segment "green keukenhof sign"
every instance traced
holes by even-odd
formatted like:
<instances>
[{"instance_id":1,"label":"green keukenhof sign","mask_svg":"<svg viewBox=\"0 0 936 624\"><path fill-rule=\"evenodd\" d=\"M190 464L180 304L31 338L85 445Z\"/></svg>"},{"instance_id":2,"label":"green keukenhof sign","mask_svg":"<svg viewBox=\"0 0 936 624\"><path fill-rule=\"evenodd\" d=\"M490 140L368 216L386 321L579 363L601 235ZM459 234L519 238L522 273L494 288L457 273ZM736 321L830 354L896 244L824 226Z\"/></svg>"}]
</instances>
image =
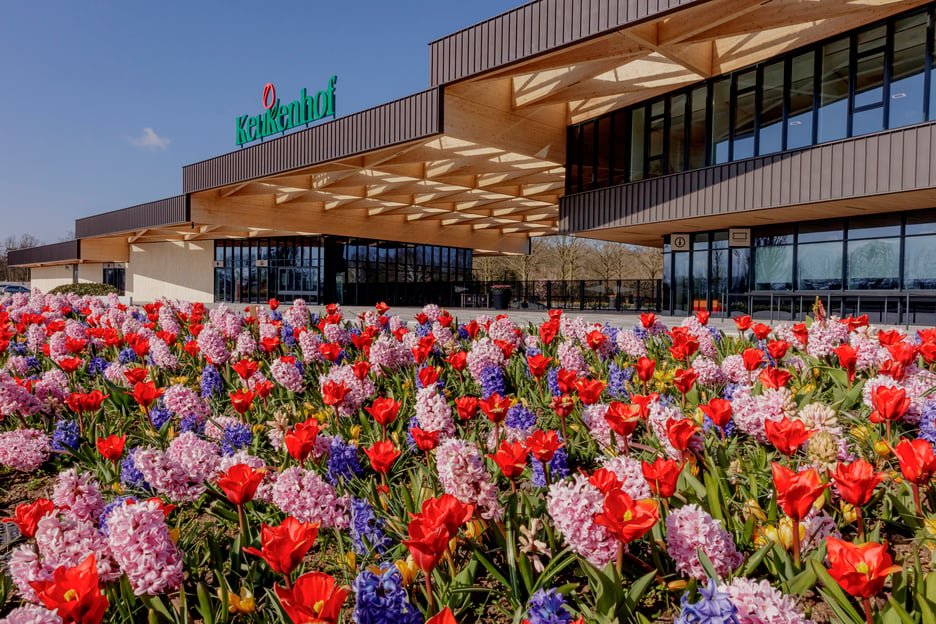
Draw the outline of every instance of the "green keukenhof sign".
<instances>
[{"instance_id":1,"label":"green keukenhof sign","mask_svg":"<svg viewBox=\"0 0 936 624\"><path fill-rule=\"evenodd\" d=\"M329 80L326 88L313 95L302 89L298 99L284 105L276 96L275 87L269 82L264 88L262 102L265 112L255 116L245 115L236 118L236 144L241 145L331 116L335 115L335 86L337 82L337 76L332 76Z\"/></svg>"}]
</instances>

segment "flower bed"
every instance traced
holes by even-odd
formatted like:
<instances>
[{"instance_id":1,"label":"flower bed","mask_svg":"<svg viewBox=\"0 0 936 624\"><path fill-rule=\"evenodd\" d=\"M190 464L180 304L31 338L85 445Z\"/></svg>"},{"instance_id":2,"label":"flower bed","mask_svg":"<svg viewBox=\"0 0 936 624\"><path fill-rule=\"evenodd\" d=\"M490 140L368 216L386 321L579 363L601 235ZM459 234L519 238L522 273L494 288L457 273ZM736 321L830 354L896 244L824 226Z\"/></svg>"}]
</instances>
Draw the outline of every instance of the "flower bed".
<instances>
[{"instance_id":1,"label":"flower bed","mask_svg":"<svg viewBox=\"0 0 936 624\"><path fill-rule=\"evenodd\" d=\"M738 317L736 333L716 331L702 312L671 328L649 313L633 328L600 327L555 311L538 326L518 327L506 316L458 319L430 304L409 324L382 305L358 318L346 318L338 305L314 312L302 301L244 312L168 300L132 309L108 299L34 294L0 299L0 512L23 536L0 550L10 576L0 579L0 622L310 622L479 622L582 623L711 622L936 622L936 576L929 569L936 528L932 482L936 436L936 330L878 331L863 318L828 319L819 306L808 323L769 326Z\"/></svg>"}]
</instances>

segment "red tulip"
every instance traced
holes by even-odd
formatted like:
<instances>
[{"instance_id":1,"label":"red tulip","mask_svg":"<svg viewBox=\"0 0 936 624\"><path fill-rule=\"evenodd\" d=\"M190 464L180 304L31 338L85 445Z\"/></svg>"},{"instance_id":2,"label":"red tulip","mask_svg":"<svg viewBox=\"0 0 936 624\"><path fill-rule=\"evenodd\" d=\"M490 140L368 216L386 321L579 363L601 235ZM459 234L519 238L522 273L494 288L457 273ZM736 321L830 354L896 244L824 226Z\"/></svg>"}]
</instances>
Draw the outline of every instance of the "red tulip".
<instances>
[{"instance_id":1,"label":"red tulip","mask_svg":"<svg viewBox=\"0 0 936 624\"><path fill-rule=\"evenodd\" d=\"M371 414L375 421L384 427L394 422L397 417L402 403L388 397L381 397L374 400L372 406L366 407L366 411Z\"/></svg>"},{"instance_id":2,"label":"red tulip","mask_svg":"<svg viewBox=\"0 0 936 624\"><path fill-rule=\"evenodd\" d=\"M521 474L525 467L530 450L524 446L522 442L511 443L505 440L499 446L496 454L488 454L487 457L491 458L498 465L505 477L512 480Z\"/></svg>"},{"instance_id":3,"label":"red tulip","mask_svg":"<svg viewBox=\"0 0 936 624\"><path fill-rule=\"evenodd\" d=\"M659 518L659 512L656 502L651 499L644 499L635 501L622 490L616 489L609 492L604 501L603 511L595 515L594 522L609 529L622 543L626 544L644 535L655 525Z\"/></svg>"},{"instance_id":4,"label":"red tulip","mask_svg":"<svg viewBox=\"0 0 936 624\"><path fill-rule=\"evenodd\" d=\"M783 369L771 367L768 367L759 374L758 378L763 386L767 388L779 389L786 386L792 376L789 372Z\"/></svg>"},{"instance_id":5,"label":"red tulip","mask_svg":"<svg viewBox=\"0 0 936 624\"><path fill-rule=\"evenodd\" d=\"M245 389L239 389L236 391L229 394L232 406L238 414L243 415L249 410L253 400L256 396L253 391Z\"/></svg>"},{"instance_id":6,"label":"red tulip","mask_svg":"<svg viewBox=\"0 0 936 624\"><path fill-rule=\"evenodd\" d=\"M232 367L242 380L249 380L257 371L259 367L259 363L246 359L241 359L241 360L232 366Z\"/></svg>"},{"instance_id":7,"label":"red tulip","mask_svg":"<svg viewBox=\"0 0 936 624\"><path fill-rule=\"evenodd\" d=\"M271 298L270 300L269 298L268 304L271 310L276 310L280 305L280 304L279 300L275 298Z\"/></svg>"},{"instance_id":8,"label":"red tulip","mask_svg":"<svg viewBox=\"0 0 936 624\"><path fill-rule=\"evenodd\" d=\"M109 601L100 590L95 555L91 554L78 566L69 568L65 566L58 567L54 572L52 581L31 581L30 584L36 592L41 603L51 610L55 610L65 624L100 624L109 605Z\"/></svg>"},{"instance_id":9,"label":"red tulip","mask_svg":"<svg viewBox=\"0 0 936 624\"><path fill-rule=\"evenodd\" d=\"M676 370L673 381L674 386L684 395L690 392L699 376L692 367L684 370L680 369Z\"/></svg>"},{"instance_id":10,"label":"red tulip","mask_svg":"<svg viewBox=\"0 0 936 624\"><path fill-rule=\"evenodd\" d=\"M464 420L469 420L475 416L479 405L479 401L476 397L466 396L464 397L460 397L455 400L456 409L460 418Z\"/></svg>"},{"instance_id":11,"label":"red tulip","mask_svg":"<svg viewBox=\"0 0 936 624\"><path fill-rule=\"evenodd\" d=\"M880 344L885 347L895 345L907 338L897 330L890 330L886 331L880 330L877 336Z\"/></svg>"},{"instance_id":12,"label":"red tulip","mask_svg":"<svg viewBox=\"0 0 936 624\"><path fill-rule=\"evenodd\" d=\"M771 340L767 346L767 352L774 360L778 362L782 360L790 346L789 343L783 340Z\"/></svg>"},{"instance_id":13,"label":"red tulip","mask_svg":"<svg viewBox=\"0 0 936 624\"><path fill-rule=\"evenodd\" d=\"M679 419L669 418L667 422L667 437L674 448L681 452L685 452L688 448L691 439L700 429L697 423L690 418L683 418Z\"/></svg>"},{"instance_id":14,"label":"red tulip","mask_svg":"<svg viewBox=\"0 0 936 624\"><path fill-rule=\"evenodd\" d=\"M560 369L557 373L557 384L562 394L567 394L574 390L578 376L578 372L564 369Z\"/></svg>"},{"instance_id":15,"label":"red tulip","mask_svg":"<svg viewBox=\"0 0 936 624\"><path fill-rule=\"evenodd\" d=\"M425 431L416 427L411 427L410 432L416 445L419 449L425 452L431 451L433 449L438 445L438 437L440 432L438 430L432 431Z\"/></svg>"},{"instance_id":16,"label":"red tulip","mask_svg":"<svg viewBox=\"0 0 936 624\"><path fill-rule=\"evenodd\" d=\"M746 348L742 355L743 363L746 370L751 371L757 370L762 364L764 356L764 352L759 349L753 348Z\"/></svg>"},{"instance_id":17,"label":"red tulip","mask_svg":"<svg viewBox=\"0 0 936 624\"><path fill-rule=\"evenodd\" d=\"M772 330L771 327L762 323L758 323L753 326L752 330L759 341L760 340L764 340L768 337Z\"/></svg>"},{"instance_id":18,"label":"red tulip","mask_svg":"<svg viewBox=\"0 0 936 624\"><path fill-rule=\"evenodd\" d=\"M541 430L536 430L526 441L526 445L535 458L542 463L547 463L551 461L555 453L563 444L556 431L552 430L545 432Z\"/></svg>"},{"instance_id":19,"label":"red tulip","mask_svg":"<svg viewBox=\"0 0 936 624\"><path fill-rule=\"evenodd\" d=\"M30 539L34 537L38 522L45 516L54 512L55 506L52 501L44 498L39 498L32 503L19 505L16 509L14 518L4 518L1 522L8 523L15 523L23 536Z\"/></svg>"},{"instance_id":20,"label":"red tulip","mask_svg":"<svg viewBox=\"0 0 936 624\"><path fill-rule=\"evenodd\" d=\"M440 526L444 526L450 536L455 536L461 527L471 519L474 513L474 505L463 503L451 494L444 494L440 497L423 500L419 513L410 513L411 519L420 521L427 529L433 529Z\"/></svg>"},{"instance_id":21,"label":"red tulip","mask_svg":"<svg viewBox=\"0 0 936 624\"><path fill-rule=\"evenodd\" d=\"M931 481L936 470L936 456L931 445L925 440L920 438L910 441L902 439L894 451L897 457L903 477L910 482L917 485L926 485Z\"/></svg>"},{"instance_id":22,"label":"red tulip","mask_svg":"<svg viewBox=\"0 0 936 624\"><path fill-rule=\"evenodd\" d=\"M536 355L534 356L528 356L527 361L530 372L532 376L538 379L542 377L546 372L550 363L553 361L553 358L546 358L541 355Z\"/></svg>"},{"instance_id":23,"label":"red tulip","mask_svg":"<svg viewBox=\"0 0 936 624\"><path fill-rule=\"evenodd\" d=\"M635 368L638 378L643 382L649 382L653 377L655 369L656 359L652 360L646 357L639 357L636 363Z\"/></svg>"},{"instance_id":24,"label":"red tulip","mask_svg":"<svg viewBox=\"0 0 936 624\"><path fill-rule=\"evenodd\" d=\"M230 467L227 472L218 477L215 482L224 492L230 502L235 505L242 505L252 500L261 481L265 474L265 470L257 470L245 464L237 464Z\"/></svg>"},{"instance_id":25,"label":"red tulip","mask_svg":"<svg viewBox=\"0 0 936 624\"><path fill-rule=\"evenodd\" d=\"M699 341L689 334L685 333L673 333L673 343L669 348L671 355L678 361L686 360L698 350L699 346Z\"/></svg>"},{"instance_id":26,"label":"red tulip","mask_svg":"<svg viewBox=\"0 0 936 624\"><path fill-rule=\"evenodd\" d=\"M479 400L479 404L483 412L490 420L496 424L500 423L506 418L508 410L511 406L511 399L501 397L499 393L494 393L486 399Z\"/></svg>"},{"instance_id":27,"label":"red tulip","mask_svg":"<svg viewBox=\"0 0 936 624\"><path fill-rule=\"evenodd\" d=\"M586 341L588 345L592 350L596 350L606 341L608 337L599 330L593 330L586 335Z\"/></svg>"},{"instance_id":28,"label":"red tulip","mask_svg":"<svg viewBox=\"0 0 936 624\"><path fill-rule=\"evenodd\" d=\"M575 401L574 397L567 395L563 395L559 396L554 396L550 402L550 408L556 413L559 418L563 420L571 414L575 405Z\"/></svg>"},{"instance_id":29,"label":"red tulip","mask_svg":"<svg viewBox=\"0 0 936 624\"><path fill-rule=\"evenodd\" d=\"M540 325L539 332L541 340L544 344L549 345L554 340L560 329L560 325L558 319L547 321Z\"/></svg>"},{"instance_id":30,"label":"red tulip","mask_svg":"<svg viewBox=\"0 0 936 624\"><path fill-rule=\"evenodd\" d=\"M297 423L293 429L288 431L284 436L283 440L288 452L290 456L300 462L304 461L314 449L315 442L320 431L320 427L318 421L314 418L310 418L303 422Z\"/></svg>"},{"instance_id":31,"label":"red tulip","mask_svg":"<svg viewBox=\"0 0 936 624\"><path fill-rule=\"evenodd\" d=\"M604 468L600 468L593 473L589 478L589 483L595 487L606 496L613 490L621 488L624 483L617 478L616 473Z\"/></svg>"},{"instance_id":32,"label":"red tulip","mask_svg":"<svg viewBox=\"0 0 936 624\"><path fill-rule=\"evenodd\" d=\"M911 400L904 388L900 388L887 386L878 386L873 391L871 396L874 410L871 414L870 418L872 422L877 423L898 420L905 414L910 404Z\"/></svg>"},{"instance_id":33,"label":"red tulip","mask_svg":"<svg viewBox=\"0 0 936 624\"><path fill-rule=\"evenodd\" d=\"M460 371L464 370L467 365L467 352L462 351L455 353L445 359L456 371Z\"/></svg>"},{"instance_id":34,"label":"red tulip","mask_svg":"<svg viewBox=\"0 0 936 624\"><path fill-rule=\"evenodd\" d=\"M828 557L832 567L827 571L845 591L855 597L868 598L882 593L887 575L902 570L900 566L893 565L893 560L887 552L887 545L870 542L859 544L854 544L829 536L827 540Z\"/></svg>"},{"instance_id":35,"label":"red tulip","mask_svg":"<svg viewBox=\"0 0 936 624\"><path fill-rule=\"evenodd\" d=\"M838 358L839 364L847 370L849 382L854 382L856 373L857 353L855 349L850 345L846 344L841 344L834 351Z\"/></svg>"},{"instance_id":36,"label":"red tulip","mask_svg":"<svg viewBox=\"0 0 936 624\"><path fill-rule=\"evenodd\" d=\"M706 326L710 317L710 311L697 311L695 314L696 318L701 325Z\"/></svg>"},{"instance_id":37,"label":"red tulip","mask_svg":"<svg viewBox=\"0 0 936 624\"><path fill-rule=\"evenodd\" d=\"M863 506L869 502L873 494L875 487L885 479L884 473L875 473L873 465L866 461L860 459L847 464L839 463L831 473L831 477L835 481L836 489L846 502L857 507Z\"/></svg>"},{"instance_id":38,"label":"red tulip","mask_svg":"<svg viewBox=\"0 0 936 624\"><path fill-rule=\"evenodd\" d=\"M384 314L392 308L389 305L382 301L376 304L376 310L380 316L381 315Z\"/></svg>"},{"instance_id":39,"label":"red tulip","mask_svg":"<svg viewBox=\"0 0 936 624\"><path fill-rule=\"evenodd\" d=\"M126 393L133 396L134 400L144 409L148 409L151 404L164 394L165 388L156 389L154 382L137 382L132 393Z\"/></svg>"},{"instance_id":40,"label":"red tulip","mask_svg":"<svg viewBox=\"0 0 936 624\"><path fill-rule=\"evenodd\" d=\"M729 400L719 398L715 398L710 400L707 405L699 405L704 414L708 416L716 426L723 428L728 424L732 415L732 406Z\"/></svg>"},{"instance_id":41,"label":"red tulip","mask_svg":"<svg viewBox=\"0 0 936 624\"><path fill-rule=\"evenodd\" d=\"M250 547L242 549L247 553L260 557L265 560L272 570L282 575L287 576L298 567L312 546L317 536L319 523L303 523L292 517L287 517L279 526L271 527L265 523L261 525L261 549Z\"/></svg>"},{"instance_id":42,"label":"red tulip","mask_svg":"<svg viewBox=\"0 0 936 624\"><path fill-rule=\"evenodd\" d=\"M322 386L322 392L323 404L331 406L335 406L341 403L349 391L349 389L344 381L339 384L329 380Z\"/></svg>"},{"instance_id":43,"label":"red tulip","mask_svg":"<svg viewBox=\"0 0 936 624\"><path fill-rule=\"evenodd\" d=\"M433 526L421 517L411 521L408 525L409 540L402 540L409 550L417 567L427 575L436 567L447 549L450 536L449 530L444 524Z\"/></svg>"},{"instance_id":44,"label":"red tulip","mask_svg":"<svg viewBox=\"0 0 936 624\"><path fill-rule=\"evenodd\" d=\"M657 319L656 315L652 313L641 313L640 317L641 323L644 329L650 329L655 323Z\"/></svg>"},{"instance_id":45,"label":"red tulip","mask_svg":"<svg viewBox=\"0 0 936 624\"><path fill-rule=\"evenodd\" d=\"M794 324L791 331L800 343L805 346L808 342L808 330L805 325L805 323L797 323L799 324Z\"/></svg>"},{"instance_id":46,"label":"red tulip","mask_svg":"<svg viewBox=\"0 0 936 624\"><path fill-rule=\"evenodd\" d=\"M641 461L642 471L644 476L652 491L661 498L669 498L675 493L679 477L683 466L674 460L669 459L658 458L651 464L645 461Z\"/></svg>"},{"instance_id":47,"label":"red tulip","mask_svg":"<svg viewBox=\"0 0 936 624\"><path fill-rule=\"evenodd\" d=\"M625 439L632 434L636 426L640 419L640 405L626 404L616 401L614 401L609 404L604 416L606 421L613 432L617 435Z\"/></svg>"},{"instance_id":48,"label":"red tulip","mask_svg":"<svg viewBox=\"0 0 936 624\"><path fill-rule=\"evenodd\" d=\"M779 505L790 518L796 521L802 520L808 513L813 504L829 485L823 484L815 468L796 473L777 463L772 463L772 470Z\"/></svg>"},{"instance_id":49,"label":"red tulip","mask_svg":"<svg viewBox=\"0 0 936 624\"><path fill-rule=\"evenodd\" d=\"M63 371L69 374L73 373L81 367L85 363L79 358L63 358L56 362Z\"/></svg>"},{"instance_id":50,"label":"red tulip","mask_svg":"<svg viewBox=\"0 0 936 624\"><path fill-rule=\"evenodd\" d=\"M73 411L78 413L85 412L93 412L99 410L104 400L111 395L102 394L100 390L95 390L86 394L75 392L71 393L65 400L66 405Z\"/></svg>"},{"instance_id":51,"label":"red tulip","mask_svg":"<svg viewBox=\"0 0 936 624\"><path fill-rule=\"evenodd\" d=\"M444 609L434 616L427 620L425 624L458 624L451 609L447 606Z\"/></svg>"},{"instance_id":52,"label":"red tulip","mask_svg":"<svg viewBox=\"0 0 936 624\"><path fill-rule=\"evenodd\" d=\"M751 316L747 315L743 315L745 316L740 316L733 319L736 325L737 329L741 332L747 331L751 327L752 321Z\"/></svg>"},{"instance_id":53,"label":"red tulip","mask_svg":"<svg viewBox=\"0 0 936 624\"><path fill-rule=\"evenodd\" d=\"M298 578L294 586L290 589L275 585L274 590L282 605L284 610L294 624L336 624L340 614L342 606L349 592L346 588L338 587L334 578L322 572L312 572L303 575Z\"/></svg>"},{"instance_id":54,"label":"red tulip","mask_svg":"<svg viewBox=\"0 0 936 624\"><path fill-rule=\"evenodd\" d=\"M769 439L781 453L788 457L792 456L800 446L810 439L816 430L807 431L803 422L799 420L791 420L784 416L780 421L768 420L765 421L765 428L766 434Z\"/></svg>"},{"instance_id":55,"label":"red tulip","mask_svg":"<svg viewBox=\"0 0 936 624\"><path fill-rule=\"evenodd\" d=\"M927 342L920 346L920 353L926 363L931 365L936 363L936 343L931 342Z\"/></svg>"},{"instance_id":56,"label":"red tulip","mask_svg":"<svg viewBox=\"0 0 936 624\"><path fill-rule=\"evenodd\" d=\"M599 402L602 394L607 384L601 380L589 380L582 378L577 381L576 388L578 392L579 398L584 405L591 405Z\"/></svg>"},{"instance_id":57,"label":"red tulip","mask_svg":"<svg viewBox=\"0 0 936 624\"><path fill-rule=\"evenodd\" d=\"M100 454L108 460L115 461L120 458L123 453L126 440L126 433L123 436L111 435L106 438L97 438L96 445Z\"/></svg>"},{"instance_id":58,"label":"red tulip","mask_svg":"<svg viewBox=\"0 0 936 624\"><path fill-rule=\"evenodd\" d=\"M363 449L370 460L372 468L379 473L386 474L389 470L395 460L402 453L395 448L393 441L383 440L374 443L371 447Z\"/></svg>"},{"instance_id":59,"label":"red tulip","mask_svg":"<svg viewBox=\"0 0 936 624\"><path fill-rule=\"evenodd\" d=\"M433 386L438 383L439 377L439 371L435 367L425 366L427 367L420 368L417 374L418 379L424 388Z\"/></svg>"}]
</instances>

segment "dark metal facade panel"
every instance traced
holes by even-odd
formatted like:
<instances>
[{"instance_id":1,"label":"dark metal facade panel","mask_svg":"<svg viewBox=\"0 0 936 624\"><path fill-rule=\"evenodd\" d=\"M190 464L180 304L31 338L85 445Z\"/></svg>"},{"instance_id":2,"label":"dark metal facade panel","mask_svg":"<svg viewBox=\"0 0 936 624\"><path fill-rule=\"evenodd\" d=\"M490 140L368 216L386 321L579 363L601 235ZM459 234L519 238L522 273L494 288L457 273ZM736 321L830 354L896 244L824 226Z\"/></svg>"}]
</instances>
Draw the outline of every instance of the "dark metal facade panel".
<instances>
[{"instance_id":1,"label":"dark metal facade panel","mask_svg":"<svg viewBox=\"0 0 936 624\"><path fill-rule=\"evenodd\" d=\"M702 216L719 215L909 191L936 187L936 122L932 122L792 151L745 160L562 197L559 206L559 228L561 233L573 233L593 229L634 226Z\"/></svg>"},{"instance_id":2,"label":"dark metal facade panel","mask_svg":"<svg viewBox=\"0 0 936 624\"><path fill-rule=\"evenodd\" d=\"M536 0L527 4L430 43L430 85L435 86L447 84L544 53L691 5L700 3L706 0Z\"/></svg>"},{"instance_id":3,"label":"dark metal facade panel","mask_svg":"<svg viewBox=\"0 0 936 624\"><path fill-rule=\"evenodd\" d=\"M78 261L80 257L80 242L78 239L29 248L8 251L7 261L9 266L20 266L69 261Z\"/></svg>"},{"instance_id":4,"label":"dark metal facade panel","mask_svg":"<svg viewBox=\"0 0 936 624\"><path fill-rule=\"evenodd\" d=\"M84 238L184 223L190 220L189 205L186 194L172 197L75 220L75 237Z\"/></svg>"},{"instance_id":5,"label":"dark metal facade panel","mask_svg":"<svg viewBox=\"0 0 936 624\"><path fill-rule=\"evenodd\" d=\"M183 189L186 194L247 181L432 136L442 131L442 89L433 88L419 93L272 140L183 167Z\"/></svg>"}]
</instances>

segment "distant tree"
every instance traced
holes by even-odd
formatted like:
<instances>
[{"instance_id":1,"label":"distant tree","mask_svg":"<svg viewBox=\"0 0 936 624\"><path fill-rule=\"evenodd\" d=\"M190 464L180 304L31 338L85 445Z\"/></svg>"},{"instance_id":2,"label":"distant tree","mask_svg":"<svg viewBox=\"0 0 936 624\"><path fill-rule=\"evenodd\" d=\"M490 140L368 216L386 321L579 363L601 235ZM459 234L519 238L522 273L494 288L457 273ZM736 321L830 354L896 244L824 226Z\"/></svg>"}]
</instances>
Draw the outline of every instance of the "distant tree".
<instances>
[{"instance_id":1,"label":"distant tree","mask_svg":"<svg viewBox=\"0 0 936 624\"><path fill-rule=\"evenodd\" d=\"M29 281L29 269L22 267L9 267L7 261L7 256L9 251L37 246L42 244L38 238L31 234L24 234L18 237L14 236L9 236L0 242L0 281L9 282L24 282Z\"/></svg>"}]
</instances>

